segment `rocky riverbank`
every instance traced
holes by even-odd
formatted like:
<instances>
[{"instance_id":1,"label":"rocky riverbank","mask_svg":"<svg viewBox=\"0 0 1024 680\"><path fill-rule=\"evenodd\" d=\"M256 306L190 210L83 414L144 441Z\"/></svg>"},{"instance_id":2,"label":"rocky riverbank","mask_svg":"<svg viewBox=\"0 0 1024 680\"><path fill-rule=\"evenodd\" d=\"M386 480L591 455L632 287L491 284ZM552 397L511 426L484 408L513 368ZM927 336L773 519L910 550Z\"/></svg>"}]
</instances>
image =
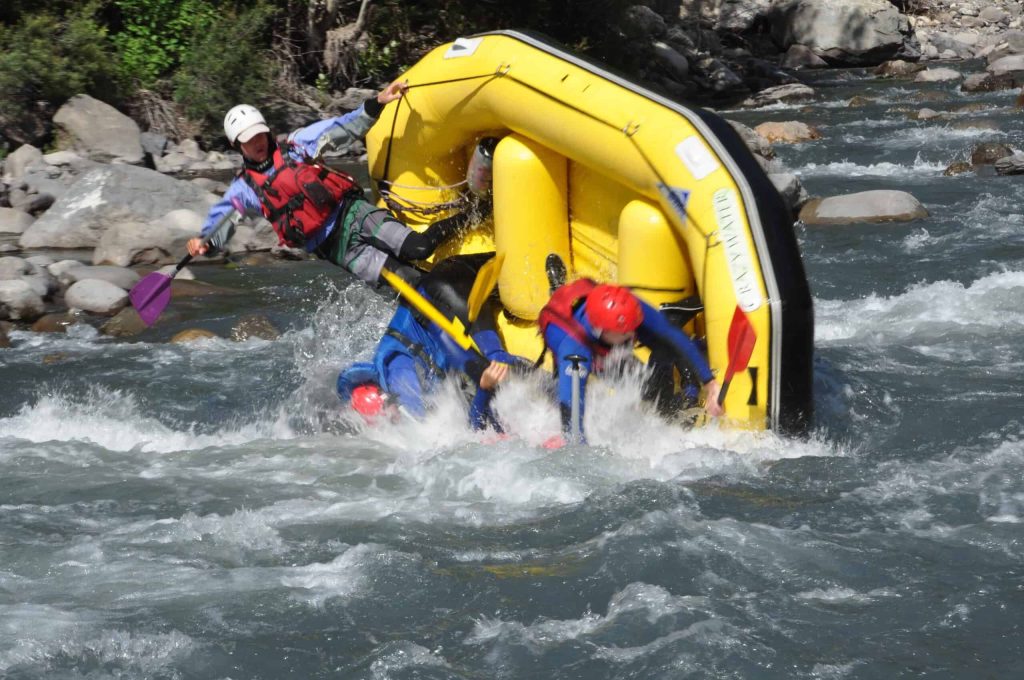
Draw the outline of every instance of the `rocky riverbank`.
<instances>
[{"instance_id":1,"label":"rocky riverbank","mask_svg":"<svg viewBox=\"0 0 1024 680\"><path fill-rule=\"evenodd\" d=\"M654 2L630 8L622 29L650 59L637 77L682 97L711 92L764 112L763 120L753 127L733 123L782 194L804 222L825 224L918 219L928 213L914 197L894 190L833 197L810 197L793 172L776 161L773 144L812 144L821 136L813 121L800 121L794 103L814 101L822 95L800 80L809 69L871 65L877 78L902 78L910 89L948 82L964 93L1015 90L1024 86L1024 21L1020 3L972 1L893 4L884 0L797 0L783 3L764 0L720 0L713 2L684 2L670 21ZM131 335L142 328L128 304L127 292L142 274L180 259L186 240L197 233L207 210L241 165L235 152L203 148L193 139L172 140L155 130L142 130L137 122L92 97L78 95L63 105L50 122L56 131L55 150L48 153L24 144L4 159L0 198L0 263L0 320L37 330L62 330L68 323L87 322L113 335ZM951 158L948 173L973 172L1024 173L1024 154L1011 144L979 145L967 160ZM303 258L305 254L279 249L267 223L241 225L227 256L234 258L249 252L266 252L277 258ZM932 97L925 106L894 107L890 113L939 124L953 107ZM174 282L178 295L196 294L202 285L186 281ZM371 91L352 89L343 100L351 109ZM47 254L50 249L75 250L81 259L56 259ZM306 111L308 117L341 112ZM1013 106L1015 93L1008 91L1006 105Z\"/></svg>"}]
</instances>

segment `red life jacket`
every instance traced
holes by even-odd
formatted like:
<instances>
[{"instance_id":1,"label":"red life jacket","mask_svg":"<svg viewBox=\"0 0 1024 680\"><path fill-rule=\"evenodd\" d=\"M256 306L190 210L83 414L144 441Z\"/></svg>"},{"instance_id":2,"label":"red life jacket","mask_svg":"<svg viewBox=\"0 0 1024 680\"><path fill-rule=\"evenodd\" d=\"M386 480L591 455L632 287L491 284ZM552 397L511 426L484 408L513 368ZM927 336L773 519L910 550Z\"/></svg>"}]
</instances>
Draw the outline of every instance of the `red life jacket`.
<instances>
[{"instance_id":1,"label":"red life jacket","mask_svg":"<svg viewBox=\"0 0 1024 680\"><path fill-rule=\"evenodd\" d=\"M556 289L538 315L538 323L542 335L544 335L549 325L553 324L581 344L588 347L595 355L602 357L608 354L610 348L590 335L582 324L575 318L574 313L596 286L596 282L587 278L581 278L569 284L564 285Z\"/></svg>"},{"instance_id":2,"label":"red life jacket","mask_svg":"<svg viewBox=\"0 0 1024 680\"><path fill-rule=\"evenodd\" d=\"M309 160L297 161L277 147L273 155L273 172L263 173L246 168L239 174L255 192L261 203L264 216L272 225L282 244L294 247L302 247L311 234L324 226L325 221L340 203L350 196L362 197L362 190L352 176Z\"/></svg>"}]
</instances>

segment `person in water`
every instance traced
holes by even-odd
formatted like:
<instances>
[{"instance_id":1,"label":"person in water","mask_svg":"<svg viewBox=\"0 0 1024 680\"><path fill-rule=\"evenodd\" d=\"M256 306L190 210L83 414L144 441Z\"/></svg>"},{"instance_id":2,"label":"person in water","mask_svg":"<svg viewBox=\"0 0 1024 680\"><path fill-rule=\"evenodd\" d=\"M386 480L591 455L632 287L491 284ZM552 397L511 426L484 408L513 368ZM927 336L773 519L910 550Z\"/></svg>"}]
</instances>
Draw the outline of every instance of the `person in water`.
<instances>
[{"instance_id":1,"label":"person in water","mask_svg":"<svg viewBox=\"0 0 1024 680\"><path fill-rule=\"evenodd\" d=\"M705 389L705 409L712 417L723 413L718 401L720 387L701 351L689 337L675 326L658 310L638 298L628 288L607 284L598 284L588 279L581 279L556 289L540 314L538 320L546 348L552 352L558 384L557 395L561 412L563 434L586 442L583 426L585 407L585 389L589 375L595 370L602 370L604 358L613 347L631 345L637 340L652 349L652 356L671 357L672 362L688 367ZM576 405L573 409L574 393Z\"/></svg>"},{"instance_id":2,"label":"person in water","mask_svg":"<svg viewBox=\"0 0 1024 680\"><path fill-rule=\"evenodd\" d=\"M501 433L502 428L490 408L496 386L508 377L511 366L529 362L506 352L495 324L497 308L492 296L487 300L473 323L468 323L467 301L480 268L493 257L493 253L449 257L419 279L418 290L445 316L461 320L481 352L463 349L441 328L422 317L404 301L399 305L376 349L372 362L360 362L344 368L338 376L337 391L340 399L369 420L383 416L395 417L399 411L418 418L426 414L425 396L437 388L449 374L462 373L476 388L469 414L470 423L476 429L492 428Z\"/></svg>"},{"instance_id":3,"label":"person in water","mask_svg":"<svg viewBox=\"0 0 1024 680\"><path fill-rule=\"evenodd\" d=\"M428 258L440 244L458 232L471 216L469 210L441 220L418 233L366 200L362 190L351 176L328 168L317 160L325 149L343 149L362 138L375 123L385 105L402 97L408 85L395 81L353 111L339 117L324 120L292 132L281 145L276 142L262 114L256 108L244 104L233 107L225 116L224 128L227 139L243 155L243 167L220 201L211 208L199 236L186 243L191 256L216 254L233 235L233 227L220 229L240 212L248 216L262 215L269 220L282 244L302 248L349 271L369 284L380 284L380 271L386 267L412 284L421 273L409 262Z\"/></svg>"}]
</instances>

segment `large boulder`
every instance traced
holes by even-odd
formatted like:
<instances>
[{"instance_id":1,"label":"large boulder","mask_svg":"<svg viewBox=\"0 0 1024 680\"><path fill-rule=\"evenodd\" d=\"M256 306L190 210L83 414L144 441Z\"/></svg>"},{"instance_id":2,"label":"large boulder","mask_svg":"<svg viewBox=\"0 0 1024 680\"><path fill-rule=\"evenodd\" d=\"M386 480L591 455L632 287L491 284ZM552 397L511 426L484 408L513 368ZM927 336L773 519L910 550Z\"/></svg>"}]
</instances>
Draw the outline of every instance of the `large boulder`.
<instances>
[{"instance_id":1,"label":"large boulder","mask_svg":"<svg viewBox=\"0 0 1024 680\"><path fill-rule=\"evenodd\" d=\"M114 315L126 306L128 302L128 293L123 289L109 282L97 279L84 279L73 284L65 293L65 301L69 308L80 310L102 315Z\"/></svg>"},{"instance_id":2,"label":"large boulder","mask_svg":"<svg viewBox=\"0 0 1024 680\"><path fill-rule=\"evenodd\" d=\"M204 214L218 198L187 181L177 180L148 169L126 165L110 165L95 168L86 173L65 192L42 217L29 227L21 237L20 243L23 248L92 248L98 244L104 232L112 225L124 222L147 222L157 219L178 208L185 208Z\"/></svg>"},{"instance_id":3,"label":"large boulder","mask_svg":"<svg viewBox=\"0 0 1024 680\"><path fill-rule=\"evenodd\" d=\"M185 251L186 241L199 235L205 216L193 210L178 209L150 222L123 222L113 226L103 234L93 254L93 263L98 264L110 264L124 267L136 264L161 264L171 261L177 261Z\"/></svg>"},{"instance_id":4,"label":"large boulder","mask_svg":"<svg viewBox=\"0 0 1024 680\"><path fill-rule=\"evenodd\" d=\"M928 213L922 204L909 193L891 190L874 190L846 195L811 200L800 210L799 219L809 225L825 225L859 223L902 222L928 217Z\"/></svg>"},{"instance_id":5,"label":"large boulder","mask_svg":"<svg viewBox=\"0 0 1024 680\"><path fill-rule=\"evenodd\" d=\"M140 139L141 131L134 121L109 105L84 94L74 96L58 110L53 119L57 134L59 148L73 150L96 161L105 162L117 161L133 164L141 163L144 155Z\"/></svg>"},{"instance_id":6,"label":"large boulder","mask_svg":"<svg viewBox=\"0 0 1024 680\"><path fill-rule=\"evenodd\" d=\"M838 65L876 65L897 55L910 31L908 19L888 0L791 0L778 4L772 20L772 36L783 50L794 44L805 45L828 62Z\"/></svg>"}]
</instances>

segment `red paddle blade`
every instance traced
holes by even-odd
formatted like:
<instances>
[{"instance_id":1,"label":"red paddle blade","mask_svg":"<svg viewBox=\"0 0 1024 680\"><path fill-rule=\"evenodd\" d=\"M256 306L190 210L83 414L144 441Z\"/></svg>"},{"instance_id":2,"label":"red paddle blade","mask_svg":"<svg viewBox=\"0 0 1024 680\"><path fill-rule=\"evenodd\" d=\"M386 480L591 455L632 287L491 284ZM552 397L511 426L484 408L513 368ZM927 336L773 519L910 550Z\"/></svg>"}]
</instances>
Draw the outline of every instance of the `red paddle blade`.
<instances>
[{"instance_id":1,"label":"red paddle blade","mask_svg":"<svg viewBox=\"0 0 1024 680\"><path fill-rule=\"evenodd\" d=\"M148 326L152 325L169 303L171 294L170 288L171 278L157 271L146 276L133 287L129 294L130 301L144 323Z\"/></svg>"},{"instance_id":2,"label":"red paddle blade","mask_svg":"<svg viewBox=\"0 0 1024 680\"><path fill-rule=\"evenodd\" d=\"M729 348L729 364L730 372L742 371L747 368L756 340L756 335L745 313L737 306L730 326L728 342Z\"/></svg>"},{"instance_id":3,"label":"red paddle blade","mask_svg":"<svg viewBox=\"0 0 1024 680\"><path fill-rule=\"evenodd\" d=\"M728 337L728 347L729 359L725 376L719 395L718 401L721 406L723 404L733 377L736 372L746 370L756 342L756 334L746 315L739 306L737 306L730 326Z\"/></svg>"}]
</instances>

